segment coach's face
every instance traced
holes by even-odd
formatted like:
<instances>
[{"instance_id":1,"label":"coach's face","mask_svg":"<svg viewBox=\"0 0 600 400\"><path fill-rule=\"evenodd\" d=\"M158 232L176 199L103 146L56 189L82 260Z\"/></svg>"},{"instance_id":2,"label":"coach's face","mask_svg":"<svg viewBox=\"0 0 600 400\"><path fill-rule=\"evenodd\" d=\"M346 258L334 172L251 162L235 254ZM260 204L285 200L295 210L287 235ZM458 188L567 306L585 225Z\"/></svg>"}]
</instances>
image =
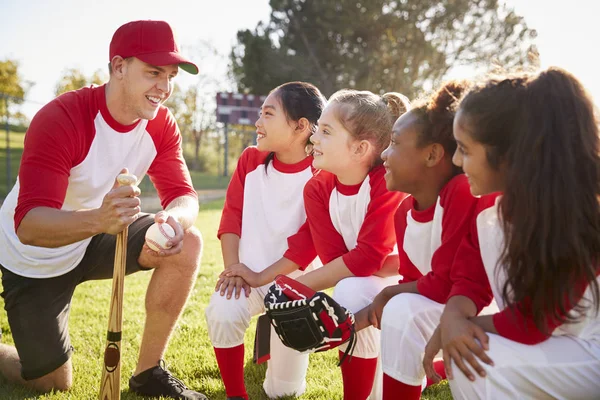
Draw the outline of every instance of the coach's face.
<instances>
[{"instance_id":1,"label":"coach's face","mask_svg":"<svg viewBox=\"0 0 600 400\"><path fill-rule=\"evenodd\" d=\"M172 80L178 73L178 65L158 66L154 66L133 57L127 60L123 60L121 86L123 99L123 110L126 118L130 120L128 123L133 123L139 119L144 119L151 120L156 117L160 106L163 103L169 98L173 90L173 84Z\"/></svg>"}]
</instances>

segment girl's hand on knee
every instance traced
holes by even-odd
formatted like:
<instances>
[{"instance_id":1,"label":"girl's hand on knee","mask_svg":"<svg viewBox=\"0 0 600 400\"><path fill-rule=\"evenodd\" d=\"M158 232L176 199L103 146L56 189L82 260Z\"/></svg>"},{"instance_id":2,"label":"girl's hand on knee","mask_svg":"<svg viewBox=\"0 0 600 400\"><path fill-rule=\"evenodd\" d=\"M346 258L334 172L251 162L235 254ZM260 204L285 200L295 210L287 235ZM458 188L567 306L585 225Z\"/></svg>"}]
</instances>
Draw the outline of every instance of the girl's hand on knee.
<instances>
[{"instance_id":1,"label":"girl's hand on knee","mask_svg":"<svg viewBox=\"0 0 600 400\"><path fill-rule=\"evenodd\" d=\"M483 377L487 376L485 370L481 365L478 360L493 366L493 361L490 359L485 351L489 349L489 337L483 329L468 319L466 318L455 318L451 323L447 323L441 327L441 334L444 363L447 373L448 379L453 379L453 374L451 366L452 359L457 366L469 380L474 381L475 377L468 365L476 371L479 376Z\"/></svg>"},{"instance_id":2,"label":"girl's hand on knee","mask_svg":"<svg viewBox=\"0 0 600 400\"><path fill-rule=\"evenodd\" d=\"M261 278L261 274L253 271L243 263L237 263L227 267L222 273L221 271L220 277L241 277L246 283L252 287L260 287L267 282L263 283Z\"/></svg>"},{"instance_id":3,"label":"girl's hand on knee","mask_svg":"<svg viewBox=\"0 0 600 400\"><path fill-rule=\"evenodd\" d=\"M423 359L423 365L427 378L431 380L436 383L438 383L443 379L435 370L433 365L435 357L442 348L441 331L439 325L434 332L432 336L425 347L425 351Z\"/></svg>"},{"instance_id":4,"label":"girl's hand on knee","mask_svg":"<svg viewBox=\"0 0 600 400\"><path fill-rule=\"evenodd\" d=\"M251 289L250 285L241 278L239 277L220 277L215 287L215 291L220 293L221 296L227 296L227 300L231 298L232 294L235 294L236 299L240 297L242 290L244 290L246 297L250 297Z\"/></svg>"}]
</instances>

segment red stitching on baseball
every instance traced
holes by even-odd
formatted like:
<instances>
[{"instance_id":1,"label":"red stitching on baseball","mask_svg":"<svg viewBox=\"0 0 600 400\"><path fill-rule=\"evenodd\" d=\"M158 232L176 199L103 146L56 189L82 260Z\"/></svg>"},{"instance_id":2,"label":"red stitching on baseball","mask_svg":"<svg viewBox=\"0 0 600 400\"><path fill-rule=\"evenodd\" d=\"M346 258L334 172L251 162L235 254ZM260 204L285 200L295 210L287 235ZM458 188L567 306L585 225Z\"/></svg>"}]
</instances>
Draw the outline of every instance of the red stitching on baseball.
<instances>
[{"instance_id":1,"label":"red stitching on baseball","mask_svg":"<svg viewBox=\"0 0 600 400\"><path fill-rule=\"evenodd\" d=\"M154 245L155 246L159 249L165 250L168 248L165 248L158 244L158 243L151 239L146 239L146 243L147 242Z\"/></svg>"},{"instance_id":2,"label":"red stitching on baseball","mask_svg":"<svg viewBox=\"0 0 600 400\"><path fill-rule=\"evenodd\" d=\"M159 224L158 227L160 232L164 237L168 239L168 240L172 238L173 237L169 236L163 228L163 224Z\"/></svg>"}]
</instances>

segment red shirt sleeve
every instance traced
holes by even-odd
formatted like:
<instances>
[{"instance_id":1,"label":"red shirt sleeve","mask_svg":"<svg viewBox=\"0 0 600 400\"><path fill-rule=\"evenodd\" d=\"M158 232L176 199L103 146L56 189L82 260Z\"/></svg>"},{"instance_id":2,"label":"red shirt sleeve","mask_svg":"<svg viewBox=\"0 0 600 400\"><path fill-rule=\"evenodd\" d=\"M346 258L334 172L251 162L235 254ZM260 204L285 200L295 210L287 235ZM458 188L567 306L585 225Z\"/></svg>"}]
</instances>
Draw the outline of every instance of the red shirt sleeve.
<instances>
[{"instance_id":1,"label":"red shirt sleeve","mask_svg":"<svg viewBox=\"0 0 600 400\"><path fill-rule=\"evenodd\" d=\"M48 207L58 209L62 207L66 195L71 168L82 162L89 149L94 136L93 115L94 105L90 103L91 89L87 88L76 92L69 92L60 96L40 109L33 119L25 136L24 149L18 175L20 189L14 217L15 230L16 232L22 220L29 211L37 207Z\"/></svg>"},{"instance_id":2,"label":"red shirt sleeve","mask_svg":"<svg viewBox=\"0 0 600 400\"><path fill-rule=\"evenodd\" d=\"M413 197L408 195L401 203L394 215L394 223L398 250L399 252L399 273L402 277L399 283L404 283L416 281L423 276L419 270L412 262L404 249L404 239L407 226L407 215L413 204Z\"/></svg>"},{"instance_id":3,"label":"red shirt sleeve","mask_svg":"<svg viewBox=\"0 0 600 400\"><path fill-rule=\"evenodd\" d=\"M316 251L322 262L326 264L343 255L348 252L343 238L335 228L331 220L329 212L329 201L332 190L335 185L335 177L331 174L322 170L316 172L314 176L306 183L304 190L304 201L308 224Z\"/></svg>"},{"instance_id":4,"label":"red shirt sleeve","mask_svg":"<svg viewBox=\"0 0 600 400\"><path fill-rule=\"evenodd\" d=\"M384 175L386 170L382 167L377 167L370 172L371 199L362 225L358 235L356 247L343 255L343 260L350 271L356 276L370 276L380 270L386 258L392 251L396 242L394 227L394 214L400 203L406 194L398 192L391 192L387 190Z\"/></svg>"},{"instance_id":5,"label":"red shirt sleeve","mask_svg":"<svg viewBox=\"0 0 600 400\"><path fill-rule=\"evenodd\" d=\"M464 296L472 300L476 307L478 313L493 300L493 296L490 285L481 255L478 237L477 222L477 217L480 212L494 205L496 200L497 194L485 196L478 199L471 219L469 223L469 232L462 240L457 250L450 274L450 278L452 282L452 287L447 299L456 296Z\"/></svg>"},{"instance_id":6,"label":"red shirt sleeve","mask_svg":"<svg viewBox=\"0 0 600 400\"><path fill-rule=\"evenodd\" d=\"M267 154L259 151L254 147L248 147L241 154L227 189L226 197L218 231L217 236L220 240L221 235L225 233L233 233L241 237L243 203L245 180L247 174L255 169L265 159Z\"/></svg>"},{"instance_id":7,"label":"red shirt sleeve","mask_svg":"<svg viewBox=\"0 0 600 400\"><path fill-rule=\"evenodd\" d=\"M284 257L288 258L300 267L299 270L305 270L310 263L315 259L317 255L308 222L307 220L300 228L298 232L287 239L288 245L288 250L284 253Z\"/></svg>"},{"instance_id":8,"label":"red shirt sleeve","mask_svg":"<svg viewBox=\"0 0 600 400\"><path fill-rule=\"evenodd\" d=\"M197 198L197 193L193 187L192 181L182 153L181 143L182 139L178 127L174 118L167 108L162 108L156 118L148 122L147 130L151 132L162 128L162 133L159 137L158 143L155 142L157 150L157 154L148 171L148 175L156 188L161 201L161 205L164 209L175 199L182 196L191 196Z\"/></svg>"},{"instance_id":9,"label":"red shirt sleeve","mask_svg":"<svg viewBox=\"0 0 600 400\"><path fill-rule=\"evenodd\" d=\"M546 333L539 330L535 324L531 310L531 306L530 299L525 299L524 301L516 304L512 307L508 307L501 311L493 315L493 322L498 334L508 339L521 343L531 345L537 344L547 340L555 329L561 325L559 321L553 318L546 318ZM588 282L582 282L577 286L575 302L571 303L567 303L567 313L573 309L576 304L580 301L589 285ZM600 276L600 267L597 272L597 276Z\"/></svg>"},{"instance_id":10,"label":"red shirt sleeve","mask_svg":"<svg viewBox=\"0 0 600 400\"><path fill-rule=\"evenodd\" d=\"M461 174L449 181L440 193L440 205L443 210L441 244L432 256L431 265L431 271L417 281L417 289L422 295L440 303L445 303L452 288L451 271L457 250L461 242L467 233L473 220L474 211L477 199L471 194L469 184L465 175Z\"/></svg>"}]
</instances>

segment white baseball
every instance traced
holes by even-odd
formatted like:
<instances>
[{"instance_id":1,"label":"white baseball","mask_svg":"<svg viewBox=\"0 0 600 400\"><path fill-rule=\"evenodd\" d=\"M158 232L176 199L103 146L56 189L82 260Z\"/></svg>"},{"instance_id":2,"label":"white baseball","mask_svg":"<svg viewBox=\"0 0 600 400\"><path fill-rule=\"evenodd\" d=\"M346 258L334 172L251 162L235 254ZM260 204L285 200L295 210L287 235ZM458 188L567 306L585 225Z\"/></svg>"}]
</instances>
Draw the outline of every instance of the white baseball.
<instances>
[{"instance_id":1,"label":"white baseball","mask_svg":"<svg viewBox=\"0 0 600 400\"><path fill-rule=\"evenodd\" d=\"M169 224L165 223L155 223L148 228L145 235L145 240L148 247L153 250L157 252L168 249L172 246L167 246L167 242L175 236L175 231Z\"/></svg>"}]
</instances>

